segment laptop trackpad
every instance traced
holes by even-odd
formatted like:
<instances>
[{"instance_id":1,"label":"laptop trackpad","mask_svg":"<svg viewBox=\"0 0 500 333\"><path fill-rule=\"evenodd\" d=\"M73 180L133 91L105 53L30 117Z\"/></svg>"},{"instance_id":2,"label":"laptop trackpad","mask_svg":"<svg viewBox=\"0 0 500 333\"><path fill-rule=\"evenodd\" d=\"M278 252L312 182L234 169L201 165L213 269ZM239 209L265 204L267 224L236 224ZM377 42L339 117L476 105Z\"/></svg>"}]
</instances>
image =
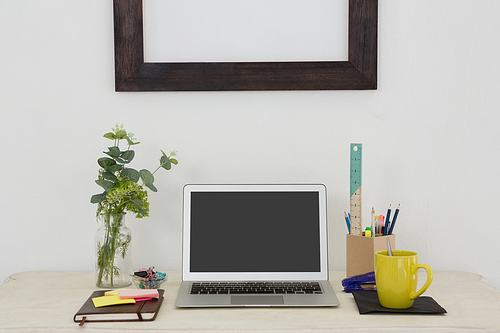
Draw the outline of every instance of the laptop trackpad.
<instances>
[{"instance_id":1,"label":"laptop trackpad","mask_svg":"<svg viewBox=\"0 0 500 333\"><path fill-rule=\"evenodd\" d=\"M281 296L232 296L231 299L231 304L238 305L255 305L284 304L283 297Z\"/></svg>"}]
</instances>

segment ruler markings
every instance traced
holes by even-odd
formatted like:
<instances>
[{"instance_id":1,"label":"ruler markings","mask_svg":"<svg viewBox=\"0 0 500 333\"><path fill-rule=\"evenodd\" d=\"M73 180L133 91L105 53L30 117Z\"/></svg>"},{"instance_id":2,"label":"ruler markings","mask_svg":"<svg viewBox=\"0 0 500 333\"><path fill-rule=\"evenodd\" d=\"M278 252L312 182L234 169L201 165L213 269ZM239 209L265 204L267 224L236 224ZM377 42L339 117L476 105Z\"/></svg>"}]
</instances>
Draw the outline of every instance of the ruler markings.
<instances>
[{"instance_id":1,"label":"ruler markings","mask_svg":"<svg viewBox=\"0 0 500 333\"><path fill-rule=\"evenodd\" d=\"M362 209L361 203L362 203L361 195L362 185L362 144L351 143L350 150L350 213L351 217L350 226L350 234L357 235L362 235L362 219L361 215Z\"/></svg>"}]
</instances>

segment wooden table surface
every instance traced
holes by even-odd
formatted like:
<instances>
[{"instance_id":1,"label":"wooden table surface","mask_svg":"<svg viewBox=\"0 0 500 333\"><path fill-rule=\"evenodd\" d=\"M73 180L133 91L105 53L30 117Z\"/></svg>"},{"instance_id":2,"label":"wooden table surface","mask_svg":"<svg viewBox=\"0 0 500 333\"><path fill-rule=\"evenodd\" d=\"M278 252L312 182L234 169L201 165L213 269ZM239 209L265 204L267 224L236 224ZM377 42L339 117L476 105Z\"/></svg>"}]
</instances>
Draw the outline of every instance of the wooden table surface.
<instances>
[{"instance_id":1,"label":"wooden table surface","mask_svg":"<svg viewBox=\"0 0 500 333\"><path fill-rule=\"evenodd\" d=\"M61 332L123 332L132 331L182 333L191 332L300 332L315 333L338 332L423 332L500 332L500 290L491 287L478 274L459 272L435 272L433 283L424 295L433 297L449 313L442 315L368 314L360 315L352 295L342 292L341 280L345 277L345 272L331 272L330 280L341 303L339 307L311 308L220 308L186 309L176 308L174 304L180 282L181 273L177 271L168 271L168 281L162 287L165 291L165 299L156 320L152 322L142 322L86 323L83 328L73 321L73 316L93 291L99 289L94 285L94 272L51 272L39 271L14 274L6 280L0 288L0 332L32 333ZM425 280L425 272L420 281Z\"/></svg>"}]
</instances>

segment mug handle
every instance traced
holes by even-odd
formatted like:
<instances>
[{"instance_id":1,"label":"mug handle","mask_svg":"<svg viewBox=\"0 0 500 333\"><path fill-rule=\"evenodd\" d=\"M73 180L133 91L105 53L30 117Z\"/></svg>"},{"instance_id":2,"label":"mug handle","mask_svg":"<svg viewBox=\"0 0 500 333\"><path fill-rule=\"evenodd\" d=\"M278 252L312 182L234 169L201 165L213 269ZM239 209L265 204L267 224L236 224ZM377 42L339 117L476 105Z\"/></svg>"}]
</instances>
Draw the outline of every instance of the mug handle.
<instances>
[{"instance_id":1,"label":"mug handle","mask_svg":"<svg viewBox=\"0 0 500 333\"><path fill-rule=\"evenodd\" d=\"M410 299L412 300L416 298L426 291L431 284L433 280L433 272L429 265L423 264L417 264L413 266L413 274L416 274L419 268L422 268L426 270L427 274L427 279L425 283L421 289L419 291L410 293Z\"/></svg>"}]
</instances>

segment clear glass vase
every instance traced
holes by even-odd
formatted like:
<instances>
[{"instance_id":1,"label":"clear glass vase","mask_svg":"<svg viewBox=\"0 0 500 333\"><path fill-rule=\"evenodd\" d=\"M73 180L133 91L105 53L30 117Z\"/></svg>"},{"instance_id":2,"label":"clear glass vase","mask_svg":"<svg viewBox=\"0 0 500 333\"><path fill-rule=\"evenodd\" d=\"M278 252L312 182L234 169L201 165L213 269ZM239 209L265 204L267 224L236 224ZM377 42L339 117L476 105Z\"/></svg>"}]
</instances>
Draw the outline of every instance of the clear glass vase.
<instances>
[{"instance_id":1,"label":"clear glass vase","mask_svg":"<svg viewBox=\"0 0 500 333\"><path fill-rule=\"evenodd\" d=\"M131 259L130 254L131 232L125 225L125 213L121 214L102 214L98 217L101 223L101 227L97 230L95 238L96 250L96 286L103 288L119 288L127 286L131 284Z\"/></svg>"}]
</instances>

